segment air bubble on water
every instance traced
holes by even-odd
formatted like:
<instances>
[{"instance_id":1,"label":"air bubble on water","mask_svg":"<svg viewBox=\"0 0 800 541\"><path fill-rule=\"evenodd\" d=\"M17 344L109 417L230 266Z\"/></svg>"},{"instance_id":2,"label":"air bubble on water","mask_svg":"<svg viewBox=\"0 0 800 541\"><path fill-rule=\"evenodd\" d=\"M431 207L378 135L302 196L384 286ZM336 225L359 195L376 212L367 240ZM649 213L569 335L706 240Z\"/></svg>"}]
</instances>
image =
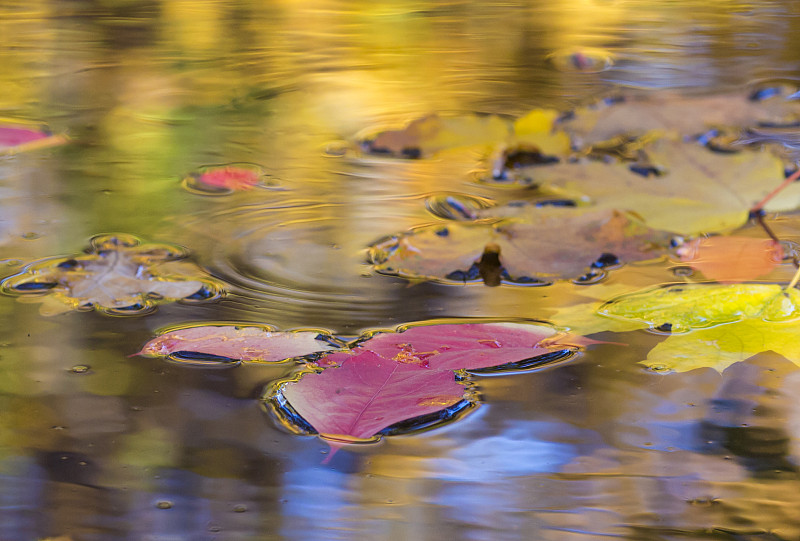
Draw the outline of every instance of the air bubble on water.
<instances>
[{"instance_id":1,"label":"air bubble on water","mask_svg":"<svg viewBox=\"0 0 800 541\"><path fill-rule=\"evenodd\" d=\"M90 372L92 368L88 365L75 365L68 370L71 372L77 374L85 374Z\"/></svg>"},{"instance_id":2,"label":"air bubble on water","mask_svg":"<svg viewBox=\"0 0 800 541\"><path fill-rule=\"evenodd\" d=\"M26 232L21 235L22 239L29 240L35 240L40 239L41 235L35 232Z\"/></svg>"},{"instance_id":3,"label":"air bubble on water","mask_svg":"<svg viewBox=\"0 0 800 541\"><path fill-rule=\"evenodd\" d=\"M160 500L155 503L156 508L164 510L170 509L173 507L173 503L171 501L165 500Z\"/></svg>"}]
</instances>

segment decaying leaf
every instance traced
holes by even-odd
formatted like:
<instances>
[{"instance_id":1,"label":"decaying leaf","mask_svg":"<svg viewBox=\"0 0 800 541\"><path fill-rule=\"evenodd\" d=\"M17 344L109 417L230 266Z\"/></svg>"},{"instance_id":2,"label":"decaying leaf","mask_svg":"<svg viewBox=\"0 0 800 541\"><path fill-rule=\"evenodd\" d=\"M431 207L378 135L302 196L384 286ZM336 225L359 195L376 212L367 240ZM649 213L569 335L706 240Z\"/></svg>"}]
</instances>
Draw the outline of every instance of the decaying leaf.
<instances>
[{"instance_id":1,"label":"decaying leaf","mask_svg":"<svg viewBox=\"0 0 800 541\"><path fill-rule=\"evenodd\" d=\"M681 260L711 279L725 284L745 282L768 273L783 259L783 250L780 244L771 239L731 236L717 236L706 238L696 239L680 247L677 252Z\"/></svg>"},{"instance_id":2,"label":"decaying leaf","mask_svg":"<svg viewBox=\"0 0 800 541\"><path fill-rule=\"evenodd\" d=\"M507 280L522 283L565 278L576 278L585 274L591 265L604 257L607 262L639 261L657 257L668 240L669 235L651 230L627 214L605 209L571 209L548 207L525 206L487 209L494 215L507 211L515 217L491 223L461 223L420 227L377 243L370 248L370 258L378 272L406 277L457 281L474 280L482 277L488 285L497 285L500 276ZM496 253L496 264L491 265L487 258Z\"/></svg>"},{"instance_id":3,"label":"decaying leaf","mask_svg":"<svg viewBox=\"0 0 800 541\"><path fill-rule=\"evenodd\" d=\"M800 103L790 99L778 92L762 100L768 94L723 94L690 96L680 95L670 92L657 92L636 96L625 96L605 101L575 110L573 114L563 117L559 124L572 136L576 146L588 145L622 135L640 135L653 130L678 132L683 135L698 135L712 128L727 127L741 128L750 127L766 127L795 125L800 119Z\"/></svg>"},{"instance_id":4,"label":"decaying leaf","mask_svg":"<svg viewBox=\"0 0 800 541\"><path fill-rule=\"evenodd\" d=\"M29 265L20 273L7 278L0 283L3 292L42 303L41 313L48 315L74 310L94 309L116 315L138 315L152 310L157 304L190 298L201 300L220 295L221 286L203 274L200 268L182 259L187 255L181 248L165 244L142 244L134 236L117 234L96 236L91 241L91 246L85 254L42 260Z\"/></svg>"},{"instance_id":5,"label":"decaying leaf","mask_svg":"<svg viewBox=\"0 0 800 541\"><path fill-rule=\"evenodd\" d=\"M278 362L288 359L331 350L338 348L317 332L306 331L290 332L279 332L257 325L205 325L180 328L160 335L146 344L138 355L167 356L182 352L207 355L242 361Z\"/></svg>"},{"instance_id":6,"label":"decaying leaf","mask_svg":"<svg viewBox=\"0 0 800 541\"><path fill-rule=\"evenodd\" d=\"M537 187L540 193L590 204L603 208L634 212L651 228L689 236L732 229L745 224L750 208L785 181L784 168L780 159L767 152L746 151L730 154L715 153L698 144L670 137L655 139L646 149L647 164L607 163L587 159L572 163L562 163L525 170L522 180ZM800 186L795 184L778 193L764 208L771 212L792 210L800 206Z\"/></svg>"},{"instance_id":7,"label":"decaying leaf","mask_svg":"<svg viewBox=\"0 0 800 541\"><path fill-rule=\"evenodd\" d=\"M412 121L402 129L381 131L373 135L366 135L359 138L361 147L368 152L406 158L417 158L426 157L446 149L482 144L491 144L504 141L511 135L512 129L510 120L496 115L466 115L454 117L447 117L434 114Z\"/></svg>"},{"instance_id":8,"label":"decaying leaf","mask_svg":"<svg viewBox=\"0 0 800 541\"><path fill-rule=\"evenodd\" d=\"M441 410L457 403L464 398L465 387L456 383L454 372L447 370L425 369L417 365L400 363L381 357L371 351L364 351L348 358L339 366L328 368L320 373L306 373L298 380L284 384L281 392L293 409L319 433L345 442L349 440L371 438L391 425L404 420Z\"/></svg>"},{"instance_id":9,"label":"decaying leaf","mask_svg":"<svg viewBox=\"0 0 800 541\"><path fill-rule=\"evenodd\" d=\"M680 332L748 319L755 319L770 322L790 321L800 317L800 291L793 288L785 291L781 286L772 284L716 285L683 284L647 290L643 292L622 296L607 303L598 311L602 315L645 323L651 327L674 332Z\"/></svg>"}]
</instances>

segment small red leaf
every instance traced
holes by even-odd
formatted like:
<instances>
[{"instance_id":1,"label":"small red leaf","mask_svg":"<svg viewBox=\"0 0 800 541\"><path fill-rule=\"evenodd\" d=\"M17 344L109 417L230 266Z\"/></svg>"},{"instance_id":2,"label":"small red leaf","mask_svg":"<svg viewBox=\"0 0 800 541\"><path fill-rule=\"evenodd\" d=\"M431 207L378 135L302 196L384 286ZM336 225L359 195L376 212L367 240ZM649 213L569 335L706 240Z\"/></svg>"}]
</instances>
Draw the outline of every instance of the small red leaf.
<instances>
[{"instance_id":1,"label":"small red leaf","mask_svg":"<svg viewBox=\"0 0 800 541\"><path fill-rule=\"evenodd\" d=\"M63 144L67 139L64 135L53 135L47 132L20 125L0 125L0 152L19 152Z\"/></svg>"},{"instance_id":2,"label":"small red leaf","mask_svg":"<svg viewBox=\"0 0 800 541\"><path fill-rule=\"evenodd\" d=\"M201 183L210 186L235 190L248 190L253 188L260 180L260 174L256 170L232 166L226 166L217 168L210 169L202 173L197 180Z\"/></svg>"},{"instance_id":3,"label":"small red leaf","mask_svg":"<svg viewBox=\"0 0 800 541\"><path fill-rule=\"evenodd\" d=\"M348 357L341 366L329 368L319 373L309 373L302 376L298 381L285 384L281 392L293 409L321 434L345 441L349 438L371 438L387 427L401 421L441 410L458 402L463 398L465 388L456 382L453 372L446 370L425 370L415 366L394 362L369 351Z\"/></svg>"},{"instance_id":4,"label":"small red leaf","mask_svg":"<svg viewBox=\"0 0 800 541\"><path fill-rule=\"evenodd\" d=\"M729 236L717 236L706 238L696 239L679 248L677 252L681 260L702 273L708 278L724 284L729 284L747 281L770 272L783 259L783 250L780 244L770 239Z\"/></svg>"}]
</instances>

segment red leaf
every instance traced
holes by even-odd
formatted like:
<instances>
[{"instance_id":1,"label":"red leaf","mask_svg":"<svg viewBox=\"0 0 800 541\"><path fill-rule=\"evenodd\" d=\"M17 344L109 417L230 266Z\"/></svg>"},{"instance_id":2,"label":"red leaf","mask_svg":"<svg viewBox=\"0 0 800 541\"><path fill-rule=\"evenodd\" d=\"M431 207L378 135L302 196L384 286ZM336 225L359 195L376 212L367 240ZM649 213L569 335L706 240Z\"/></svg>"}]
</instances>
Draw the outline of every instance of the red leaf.
<instances>
[{"instance_id":1,"label":"red leaf","mask_svg":"<svg viewBox=\"0 0 800 541\"><path fill-rule=\"evenodd\" d=\"M553 328L541 325L502 323L481 323L477 324L452 324L415 326L398 333L380 333L360 344L355 351L369 351L388 359L404 364L416 365L425 368L454 370L487 368L534 358L565 347L559 344L557 339L546 346L536 347L544 340L552 338L557 333ZM343 363L352 353L342 352L329 355L320 360L320 364L331 365Z\"/></svg>"},{"instance_id":2,"label":"red leaf","mask_svg":"<svg viewBox=\"0 0 800 541\"><path fill-rule=\"evenodd\" d=\"M768 273L783 259L783 250L781 245L770 239L729 236L716 236L691 241L677 250L681 260L702 273L708 278L726 284L743 282Z\"/></svg>"},{"instance_id":3,"label":"red leaf","mask_svg":"<svg viewBox=\"0 0 800 541\"><path fill-rule=\"evenodd\" d=\"M260 180L260 175L258 171L240 167L226 166L208 170L204 172L198 177L198 181L209 186L224 188L232 190L248 190L253 188Z\"/></svg>"},{"instance_id":4,"label":"red leaf","mask_svg":"<svg viewBox=\"0 0 800 541\"><path fill-rule=\"evenodd\" d=\"M466 388L456 383L454 373L448 370L426 370L419 367L395 362L381 357L369 350L348 357L341 366L329 368L320 373L309 373L302 376L298 381L285 384L281 393L295 410L320 434L346 441L353 438L371 438L385 428L398 422L444 409L460 401Z\"/></svg>"},{"instance_id":5,"label":"red leaf","mask_svg":"<svg viewBox=\"0 0 800 541\"><path fill-rule=\"evenodd\" d=\"M268 362L275 362L336 348L315 338L320 334L316 332L273 332L257 326L226 326L210 325L184 328L165 333L148 342L138 354L145 355L167 356L179 351L186 351L209 354L237 360L258 360Z\"/></svg>"},{"instance_id":6,"label":"red leaf","mask_svg":"<svg viewBox=\"0 0 800 541\"><path fill-rule=\"evenodd\" d=\"M53 135L46 132L32 129L24 126L8 125L0 125L0 152L17 152L61 144L66 141L66 137L59 135Z\"/></svg>"}]
</instances>

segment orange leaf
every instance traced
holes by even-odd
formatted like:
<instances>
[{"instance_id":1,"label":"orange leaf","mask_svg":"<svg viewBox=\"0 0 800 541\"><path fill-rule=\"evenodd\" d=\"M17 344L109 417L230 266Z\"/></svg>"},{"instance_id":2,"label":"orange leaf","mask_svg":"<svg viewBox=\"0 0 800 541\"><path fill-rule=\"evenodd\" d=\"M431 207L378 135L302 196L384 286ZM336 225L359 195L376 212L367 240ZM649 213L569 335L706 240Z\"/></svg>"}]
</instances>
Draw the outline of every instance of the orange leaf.
<instances>
[{"instance_id":1,"label":"orange leaf","mask_svg":"<svg viewBox=\"0 0 800 541\"><path fill-rule=\"evenodd\" d=\"M681 260L711 279L727 284L747 281L770 272L783 259L783 250L781 245L770 239L729 236L718 236L693 240L677 250Z\"/></svg>"}]
</instances>

